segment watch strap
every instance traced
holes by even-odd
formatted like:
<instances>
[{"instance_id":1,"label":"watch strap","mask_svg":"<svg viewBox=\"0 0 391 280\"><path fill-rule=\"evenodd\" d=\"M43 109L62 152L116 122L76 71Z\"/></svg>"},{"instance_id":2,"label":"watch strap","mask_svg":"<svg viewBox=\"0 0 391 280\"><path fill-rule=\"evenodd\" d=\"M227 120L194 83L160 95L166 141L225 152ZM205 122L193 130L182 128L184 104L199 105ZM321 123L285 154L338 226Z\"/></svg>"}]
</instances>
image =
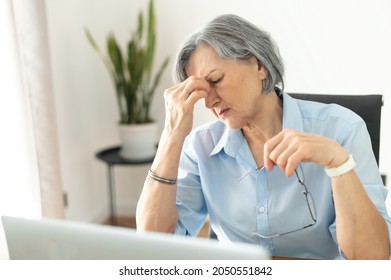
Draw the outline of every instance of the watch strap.
<instances>
[{"instance_id":1,"label":"watch strap","mask_svg":"<svg viewBox=\"0 0 391 280\"><path fill-rule=\"evenodd\" d=\"M326 174L330 177L335 177L340 176L346 173L355 168L356 164L352 154L351 153L349 156L349 159L344 163L338 167L334 168L325 168L325 170Z\"/></svg>"}]
</instances>

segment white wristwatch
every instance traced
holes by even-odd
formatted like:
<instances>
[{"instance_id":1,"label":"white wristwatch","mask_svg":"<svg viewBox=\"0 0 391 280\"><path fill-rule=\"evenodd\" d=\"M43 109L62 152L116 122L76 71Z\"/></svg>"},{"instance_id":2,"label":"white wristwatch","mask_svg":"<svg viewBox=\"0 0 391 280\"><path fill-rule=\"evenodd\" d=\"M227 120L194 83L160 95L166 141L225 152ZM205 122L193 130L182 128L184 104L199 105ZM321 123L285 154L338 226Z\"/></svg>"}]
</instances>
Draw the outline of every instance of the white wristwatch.
<instances>
[{"instance_id":1,"label":"white wristwatch","mask_svg":"<svg viewBox=\"0 0 391 280\"><path fill-rule=\"evenodd\" d=\"M346 173L355 168L356 164L352 154L350 154L349 157L349 159L343 164L338 167L334 168L329 168L331 169L325 168L325 170L326 174L330 177L334 177L342 175Z\"/></svg>"}]
</instances>

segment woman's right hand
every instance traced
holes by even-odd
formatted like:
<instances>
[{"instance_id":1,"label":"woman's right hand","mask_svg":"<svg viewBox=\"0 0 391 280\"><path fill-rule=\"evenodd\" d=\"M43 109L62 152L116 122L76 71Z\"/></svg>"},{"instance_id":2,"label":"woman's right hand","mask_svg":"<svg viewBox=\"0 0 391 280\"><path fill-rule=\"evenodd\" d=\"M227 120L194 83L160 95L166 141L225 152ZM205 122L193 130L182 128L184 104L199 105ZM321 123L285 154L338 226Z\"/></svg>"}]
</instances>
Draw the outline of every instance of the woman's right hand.
<instances>
[{"instance_id":1,"label":"woman's right hand","mask_svg":"<svg viewBox=\"0 0 391 280\"><path fill-rule=\"evenodd\" d=\"M193 124L193 115L195 103L199 100L206 97L211 88L209 84L205 79L192 76L184 81L164 91L166 113L165 128L160 139L157 152L154 160L151 166L151 170L162 177L174 179L178 177L179 162L182 150L182 146L187 135L191 132ZM176 187L162 183L147 177L146 181L137 206L137 228L141 231L149 231L174 232L178 221L178 212L176 206Z\"/></svg>"},{"instance_id":2,"label":"woman's right hand","mask_svg":"<svg viewBox=\"0 0 391 280\"><path fill-rule=\"evenodd\" d=\"M184 138L191 132L193 124L193 117L194 107L197 101L206 97L210 89L210 85L204 78L200 78L193 76L191 76L184 81L172 87L165 90L164 94L166 111L165 128L169 134L174 134Z\"/></svg>"}]
</instances>

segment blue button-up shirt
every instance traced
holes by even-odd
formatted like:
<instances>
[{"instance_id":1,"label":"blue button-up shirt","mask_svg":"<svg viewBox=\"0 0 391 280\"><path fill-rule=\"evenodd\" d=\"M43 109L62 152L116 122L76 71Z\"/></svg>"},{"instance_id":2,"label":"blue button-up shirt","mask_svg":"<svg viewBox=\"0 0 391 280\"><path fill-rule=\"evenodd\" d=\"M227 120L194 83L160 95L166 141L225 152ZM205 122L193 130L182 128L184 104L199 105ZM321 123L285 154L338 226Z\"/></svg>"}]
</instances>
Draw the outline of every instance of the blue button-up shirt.
<instances>
[{"instance_id":1,"label":"blue button-up shirt","mask_svg":"<svg viewBox=\"0 0 391 280\"><path fill-rule=\"evenodd\" d=\"M302 188L295 175L288 177L276 166L270 173L263 169L258 172L253 172L238 181L241 176L257 168L256 163L241 130L230 130L220 120L202 126L194 130L186 140L180 162L177 197L177 206L179 217L176 233L197 236L208 215L211 226L220 241L246 242L261 245L268 249L272 256L282 256L304 258L336 259L341 257L336 236L336 219L330 178L326 175L323 167L313 163L301 163L305 183L313 199L317 216L317 225L296 232L272 238L262 238L255 234L267 235L286 232L304 227L314 222L311 218ZM383 185L373 153L369 136L365 123L358 115L340 106L297 100L283 93L283 128L290 128L298 131L324 135L340 143L355 159L357 163L355 170L372 201L386 220L391 235L391 221L385 205L387 190Z\"/></svg>"}]
</instances>

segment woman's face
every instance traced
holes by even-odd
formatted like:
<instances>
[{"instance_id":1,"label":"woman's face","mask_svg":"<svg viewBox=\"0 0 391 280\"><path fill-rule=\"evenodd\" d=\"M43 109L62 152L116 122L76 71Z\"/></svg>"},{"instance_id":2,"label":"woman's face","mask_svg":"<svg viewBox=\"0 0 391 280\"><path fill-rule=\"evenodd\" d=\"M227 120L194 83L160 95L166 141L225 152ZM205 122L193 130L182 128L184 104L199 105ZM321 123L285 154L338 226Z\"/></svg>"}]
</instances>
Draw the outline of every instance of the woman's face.
<instances>
[{"instance_id":1,"label":"woman's face","mask_svg":"<svg viewBox=\"0 0 391 280\"><path fill-rule=\"evenodd\" d=\"M215 116L221 120L229 127L233 129L240 129L257 119L261 114L265 102L262 101L265 95L263 93L262 81L267 77L267 71L254 57L246 61L238 60L219 59L213 48L207 45L202 45L197 48L190 58L187 70L188 76L194 76L203 78L210 83L210 90L205 100L205 106L211 110Z\"/></svg>"}]
</instances>

